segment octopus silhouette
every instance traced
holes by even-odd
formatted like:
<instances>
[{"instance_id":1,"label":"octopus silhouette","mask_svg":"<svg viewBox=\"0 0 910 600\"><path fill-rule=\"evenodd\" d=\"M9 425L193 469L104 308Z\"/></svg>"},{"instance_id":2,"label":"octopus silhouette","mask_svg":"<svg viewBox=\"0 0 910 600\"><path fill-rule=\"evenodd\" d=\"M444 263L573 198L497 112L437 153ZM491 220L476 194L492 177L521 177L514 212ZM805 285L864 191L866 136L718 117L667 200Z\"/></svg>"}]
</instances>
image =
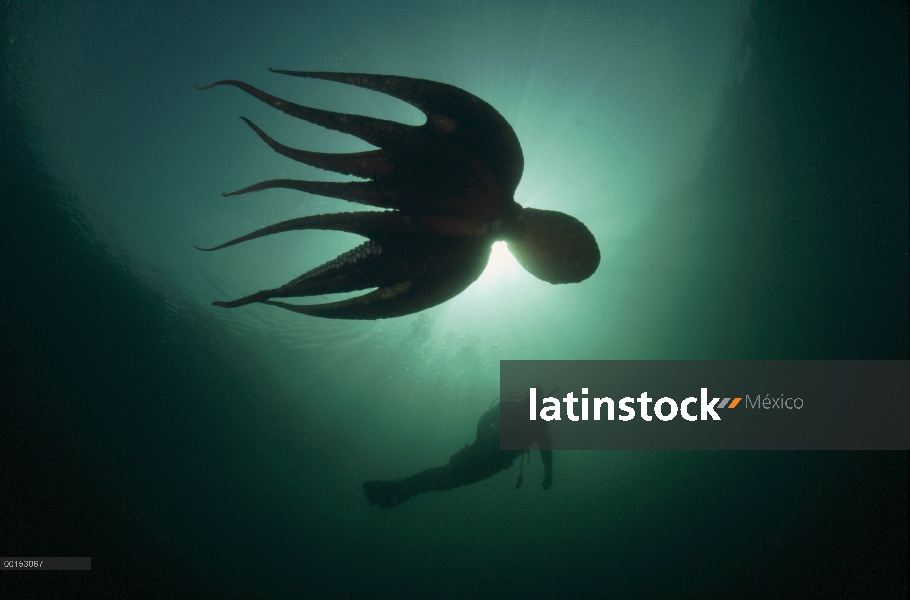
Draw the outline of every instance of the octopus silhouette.
<instances>
[{"instance_id":1,"label":"octopus silhouette","mask_svg":"<svg viewBox=\"0 0 910 600\"><path fill-rule=\"evenodd\" d=\"M259 183L224 196L238 195L273 188L287 188L390 210L308 216L277 223L215 247L198 249L213 251L267 235L294 230L334 230L359 234L369 241L277 288L264 290L237 300L212 304L232 308L258 302L313 316L340 319L382 319L415 313L454 298L478 278L486 267L494 241L503 240L520 264L533 275L552 284L581 282L594 274L601 254L592 233L578 220L561 212L520 207L513 196L523 171L523 157L519 141L510 125L493 107L472 94L451 85L408 77L344 73L269 70L276 73L338 82L384 93L413 105L425 114L426 122L419 126L304 107L278 98L237 80L222 80L200 89L224 85L234 86L293 117L364 140L378 149L344 154L312 152L291 148L276 141L245 117L241 117L265 143L281 155L310 166L362 178L367 181L328 182L276 179ZM359 297L321 304L291 304L273 299L349 292L377 288Z\"/></svg>"}]
</instances>

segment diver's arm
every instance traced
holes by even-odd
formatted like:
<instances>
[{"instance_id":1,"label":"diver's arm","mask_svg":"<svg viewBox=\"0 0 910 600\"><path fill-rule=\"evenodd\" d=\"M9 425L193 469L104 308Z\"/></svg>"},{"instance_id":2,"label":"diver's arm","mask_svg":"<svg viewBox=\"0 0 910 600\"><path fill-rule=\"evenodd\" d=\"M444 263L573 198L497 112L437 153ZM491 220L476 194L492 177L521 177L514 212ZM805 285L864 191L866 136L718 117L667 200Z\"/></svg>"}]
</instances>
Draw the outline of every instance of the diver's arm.
<instances>
[{"instance_id":1,"label":"diver's arm","mask_svg":"<svg viewBox=\"0 0 910 600\"><path fill-rule=\"evenodd\" d=\"M552 450L545 450L541 449L540 453L544 466L544 472L543 489L548 490L552 483Z\"/></svg>"},{"instance_id":2,"label":"diver's arm","mask_svg":"<svg viewBox=\"0 0 910 600\"><path fill-rule=\"evenodd\" d=\"M552 440L550 436L548 425L542 422L539 432L539 438L538 442L542 461L544 465L544 472L543 489L548 491L552 482Z\"/></svg>"}]
</instances>

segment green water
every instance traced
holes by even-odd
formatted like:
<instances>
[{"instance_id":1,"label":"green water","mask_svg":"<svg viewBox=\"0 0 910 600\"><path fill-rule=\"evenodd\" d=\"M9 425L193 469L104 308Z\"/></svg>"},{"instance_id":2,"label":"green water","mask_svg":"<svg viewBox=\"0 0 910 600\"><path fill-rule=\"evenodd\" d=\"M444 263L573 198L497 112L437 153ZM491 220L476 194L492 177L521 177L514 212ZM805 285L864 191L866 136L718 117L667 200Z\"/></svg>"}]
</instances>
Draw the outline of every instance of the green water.
<instances>
[{"instance_id":1,"label":"green water","mask_svg":"<svg viewBox=\"0 0 910 600\"><path fill-rule=\"evenodd\" d=\"M907 453L557 452L552 489L541 491L542 465L533 453L516 492L517 467L470 487L416 498L389 512L367 505L361 481L401 477L444 462L473 437L476 421L498 393L498 366L502 359L908 358L908 110L906 5L790 7L789 3L527 3L141 4L12 2L5 10L1 256L3 454L0 553L6 556L93 556L93 571L84 573L4 573L0 596L33 598L60 588L86 597L555 598L906 597ZM291 233L205 255L194 250L294 216L359 209L340 201L279 191L225 199L220 194L270 177L331 178L274 154L235 117L245 115L287 144L337 153L367 148L352 138L293 121L229 88L199 92L193 86L231 76L302 104L419 124L421 114L400 102L348 86L280 77L266 67L400 74L456 84L488 101L512 124L522 144L526 168L515 199L525 206L569 212L590 227L602 250L600 270L583 284L551 286L533 278L498 244L482 278L454 300L416 315L377 322L322 321L261 305L226 311L209 303L281 284L359 243L355 236L326 232Z\"/></svg>"}]
</instances>

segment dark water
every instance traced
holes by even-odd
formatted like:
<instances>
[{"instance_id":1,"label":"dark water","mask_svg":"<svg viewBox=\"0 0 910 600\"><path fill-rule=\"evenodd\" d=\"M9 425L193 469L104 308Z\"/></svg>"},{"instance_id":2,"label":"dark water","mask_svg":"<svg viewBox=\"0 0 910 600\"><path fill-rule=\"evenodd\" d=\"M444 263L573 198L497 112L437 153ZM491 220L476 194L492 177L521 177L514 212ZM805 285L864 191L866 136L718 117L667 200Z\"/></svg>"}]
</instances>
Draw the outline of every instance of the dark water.
<instances>
[{"instance_id":1,"label":"dark water","mask_svg":"<svg viewBox=\"0 0 910 600\"><path fill-rule=\"evenodd\" d=\"M13 79L12 42L4 44L0 178L0 411L0 554L7 556L92 556L92 572L0 573L0 597L435 598L905 598L907 593L907 454L846 452L633 452L556 454L553 489L539 491L540 464L533 455L522 491L514 491L514 470L471 487L416 499L387 513L366 505L359 488L365 478L401 476L441 461L470 439L474 420L493 395L499 358L908 358L908 56L906 4L881 2L862 7L758 2L743 35L751 56L740 84L726 88L701 164L686 186L656 199L639 245L630 237L611 248L593 200L573 207L593 221L612 275L563 293L583 297L555 331L528 318L490 325L492 332L461 329L450 313L431 312L400 323L326 327L299 318L306 344L271 321L225 322L177 284L158 285L98 225L63 172L51 175L27 96ZM623 301L610 301L617 281L636 290ZM477 6L449 11L469 23ZM10 23L29 7L5 6Z\"/></svg>"}]
</instances>

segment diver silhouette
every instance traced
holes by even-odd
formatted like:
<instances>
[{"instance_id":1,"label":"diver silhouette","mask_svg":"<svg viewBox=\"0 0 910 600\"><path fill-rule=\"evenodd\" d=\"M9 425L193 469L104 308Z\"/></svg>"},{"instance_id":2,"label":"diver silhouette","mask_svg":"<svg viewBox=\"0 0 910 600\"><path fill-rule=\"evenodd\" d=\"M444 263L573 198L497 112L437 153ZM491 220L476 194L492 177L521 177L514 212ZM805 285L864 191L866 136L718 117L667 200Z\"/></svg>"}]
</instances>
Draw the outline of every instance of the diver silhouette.
<instances>
[{"instance_id":1,"label":"diver silhouette","mask_svg":"<svg viewBox=\"0 0 910 600\"><path fill-rule=\"evenodd\" d=\"M481 481L506 469L534 443L538 443L545 470L543 489L548 491L552 482L552 446L547 424L543 421L528 421L527 426L521 433L521 450L500 450L500 404L497 403L478 420L476 440L451 456L447 465L427 469L406 478L389 481L369 481L362 484L365 495L371 504L386 508L392 508L418 494L434 491L445 491ZM502 410L527 410L525 403L503 401ZM516 488L520 487L523 479L523 461Z\"/></svg>"}]
</instances>

